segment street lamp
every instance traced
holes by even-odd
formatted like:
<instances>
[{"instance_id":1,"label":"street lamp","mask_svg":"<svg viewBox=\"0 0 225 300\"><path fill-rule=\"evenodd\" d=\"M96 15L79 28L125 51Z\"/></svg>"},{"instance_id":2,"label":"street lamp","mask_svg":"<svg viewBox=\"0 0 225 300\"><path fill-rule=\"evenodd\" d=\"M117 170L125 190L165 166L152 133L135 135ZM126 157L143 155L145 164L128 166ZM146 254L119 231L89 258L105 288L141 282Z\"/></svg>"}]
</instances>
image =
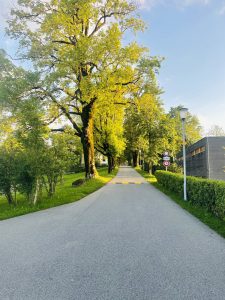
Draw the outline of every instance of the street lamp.
<instances>
[{"instance_id":1,"label":"street lamp","mask_svg":"<svg viewBox=\"0 0 225 300\"><path fill-rule=\"evenodd\" d=\"M139 150L139 168L141 164L141 150Z\"/></svg>"},{"instance_id":2,"label":"street lamp","mask_svg":"<svg viewBox=\"0 0 225 300\"><path fill-rule=\"evenodd\" d=\"M186 148L185 146L186 142L185 125L185 121L187 116L188 110L187 108L181 108L180 111L180 116L182 123L182 128L183 146L183 164L184 182L184 200L187 201L187 191L186 174Z\"/></svg>"}]
</instances>

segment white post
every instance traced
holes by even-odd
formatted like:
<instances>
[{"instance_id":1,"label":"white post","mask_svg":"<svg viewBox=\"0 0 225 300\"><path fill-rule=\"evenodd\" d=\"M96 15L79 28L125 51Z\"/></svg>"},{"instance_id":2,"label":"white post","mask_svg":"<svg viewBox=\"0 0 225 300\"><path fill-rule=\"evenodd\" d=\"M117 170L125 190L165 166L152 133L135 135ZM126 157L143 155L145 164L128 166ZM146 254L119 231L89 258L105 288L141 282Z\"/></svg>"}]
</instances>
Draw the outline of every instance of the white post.
<instances>
[{"instance_id":1,"label":"white post","mask_svg":"<svg viewBox=\"0 0 225 300\"><path fill-rule=\"evenodd\" d=\"M142 166L143 172L145 170L144 167L145 162L144 157L144 149L143 152L143 157Z\"/></svg>"},{"instance_id":2,"label":"white post","mask_svg":"<svg viewBox=\"0 0 225 300\"><path fill-rule=\"evenodd\" d=\"M186 148L185 143L186 145L185 127L185 119L182 119L182 126L183 142L183 165L184 181L184 200L187 201L187 185L186 180L187 182L186 177Z\"/></svg>"}]
</instances>

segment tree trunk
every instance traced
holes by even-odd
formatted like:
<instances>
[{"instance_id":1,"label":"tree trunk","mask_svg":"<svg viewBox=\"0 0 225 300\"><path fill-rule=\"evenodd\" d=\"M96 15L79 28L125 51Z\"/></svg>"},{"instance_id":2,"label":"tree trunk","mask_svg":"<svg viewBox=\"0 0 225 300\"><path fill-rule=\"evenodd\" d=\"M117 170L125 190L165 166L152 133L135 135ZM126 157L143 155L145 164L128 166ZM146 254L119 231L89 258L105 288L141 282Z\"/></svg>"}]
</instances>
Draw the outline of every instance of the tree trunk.
<instances>
[{"instance_id":1,"label":"tree trunk","mask_svg":"<svg viewBox=\"0 0 225 300\"><path fill-rule=\"evenodd\" d=\"M112 172L113 168L113 159L111 155L107 155L108 163L108 173L110 174Z\"/></svg>"},{"instance_id":2,"label":"tree trunk","mask_svg":"<svg viewBox=\"0 0 225 300\"><path fill-rule=\"evenodd\" d=\"M149 174L152 175L152 170L153 166L152 162L149 162Z\"/></svg>"},{"instance_id":3,"label":"tree trunk","mask_svg":"<svg viewBox=\"0 0 225 300\"><path fill-rule=\"evenodd\" d=\"M33 199L33 203L35 206L38 200L38 198L40 187L40 182L38 178L36 181L35 191Z\"/></svg>"},{"instance_id":4,"label":"tree trunk","mask_svg":"<svg viewBox=\"0 0 225 300\"><path fill-rule=\"evenodd\" d=\"M132 152L133 162L133 167L137 167L138 161L138 151L136 150Z\"/></svg>"},{"instance_id":5,"label":"tree trunk","mask_svg":"<svg viewBox=\"0 0 225 300\"><path fill-rule=\"evenodd\" d=\"M130 156L128 159L128 166L132 166L132 160Z\"/></svg>"},{"instance_id":6,"label":"tree trunk","mask_svg":"<svg viewBox=\"0 0 225 300\"><path fill-rule=\"evenodd\" d=\"M5 194L6 197L9 205L12 205L13 203L13 198L12 194L10 190L8 190Z\"/></svg>"},{"instance_id":7,"label":"tree trunk","mask_svg":"<svg viewBox=\"0 0 225 300\"><path fill-rule=\"evenodd\" d=\"M115 159L116 158L112 157L112 170L116 169L115 168Z\"/></svg>"},{"instance_id":8,"label":"tree trunk","mask_svg":"<svg viewBox=\"0 0 225 300\"><path fill-rule=\"evenodd\" d=\"M50 180L49 181L49 187L48 192L48 196L51 197L54 195L54 183L52 179Z\"/></svg>"},{"instance_id":9,"label":"tree trunk","mask_svg":"<svg viewBox=\"0 0 225 300\"><path fill-rule=\"evenodd\" d=\"M96 176L97 176L97 171L95 165L94 146L93 125L94 120L93 117L93 105L89 104L88 105L84 107L82 113L82 117L81 115L83 125L82 130L81 142L83 147L84 158L85 168L85 178L90 179Z\"/></svg>"}]
</instances>

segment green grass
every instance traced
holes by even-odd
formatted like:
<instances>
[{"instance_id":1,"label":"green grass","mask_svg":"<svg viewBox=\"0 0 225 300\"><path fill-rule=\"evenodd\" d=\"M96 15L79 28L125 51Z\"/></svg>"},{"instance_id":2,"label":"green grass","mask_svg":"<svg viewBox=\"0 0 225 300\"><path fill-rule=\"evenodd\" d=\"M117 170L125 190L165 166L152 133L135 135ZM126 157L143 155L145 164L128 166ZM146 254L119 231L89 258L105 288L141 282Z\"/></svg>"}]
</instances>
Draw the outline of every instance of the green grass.
<instances>
[{"instance_id":1,"label":"green grass","mask_svg":"<svg viewBox=\"0 0 225 300\"><path fill-rule=\"evenodd\" d=\"M199 206L195 206L191 203L187 201L185 201L180 197L173 193L167 190L157 182L157 179L153 176L151 176L146 172L138 168L135 169L150 183L159 190L168 196L174 201L181 207L196 217L205 224L215 231L220 235L225 238L225 222L222 220L218 218L204 208Z\"/></svg>"},{"instance_id":2,"label":"green grass","mask_svg":"<svg viewBox=\"0 0 225 300\"><path fill-rule=\"evenodd\" d=\"M95 179L90 180L86 182L81 186L77 187L72 187L72 182L76 180L84 177L84 173L79 173L75 174L65 175L62 184L58 184L55 195L51 198L48 198L46 193L43 191L43 196L36 206L30 205L27 201L24 196L18 194L18 204L15 206L9 206L4 196L0 196L0 220L4 220L10 218L49 208L77 201L90 194L102 187L116 175L117 171L116 169L112 174L108 174L106 168L98 170L100 176Z\"/></svg>"}]
</instances>

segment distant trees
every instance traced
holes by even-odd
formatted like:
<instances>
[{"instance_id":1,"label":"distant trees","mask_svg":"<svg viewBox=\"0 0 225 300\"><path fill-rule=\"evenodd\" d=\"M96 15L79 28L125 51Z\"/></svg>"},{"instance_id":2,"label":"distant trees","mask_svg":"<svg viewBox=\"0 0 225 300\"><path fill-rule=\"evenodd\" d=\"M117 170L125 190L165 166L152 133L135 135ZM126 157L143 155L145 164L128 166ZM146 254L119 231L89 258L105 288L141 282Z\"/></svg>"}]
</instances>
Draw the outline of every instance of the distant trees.
<instances>
[{"instance_id":1,"label":"distant trees","mask_svg":"<svg viewBox=\"0 0 225 300\"><path fill-rule=\"evenodd\" d=\"M225 136L225 130L223 130L223 128L217 125L215 125L211 126L211 127L206 134L208 136Z\"/></svg>"},{"instance_id":2,"label":"distant trees","mask_svg":"<svg viewBox=\"0 0 225 300\"><path fill-rule=\"evenodd\" d=\"M125 148L125 142L123 133L124 131L123 127L124 113L124 109L123 105L118 105L111 103L107 103L107 98L104 104L96 107L97 111L96 112L94 126L94 135L95 147L98 152L107 157L108 163L108 171L110 174L115 167L116 161L122 154Z\"/></svg>"},{"instance_id":3,"label":"distant trees","mask_svg":"<svg viewBox=\"0 0 225 300\"><path fill-rule=\"evenodd\" d=\"M202 128L198 119L195 115L193 115L189 112L188 111L187 116L185 121L186 141L187 145L190 145L194 143L199 140L202 136ZM180 106L174 107L171 108L168 115L173 121L174 119L174 123L178 136L182 138L182 131L180 118L180 114L179 112L182 107L181 104Z\"/></svg>"},{"instance_id":4,"label":"distant trees","mask_svg":"<svg viewBox=\"0 0 225 300\"><path fill-rule=\"evenodd\" d=\"M176 157L177 153L181 150L182 142L181 122L179 112L181 106L175 107L170 109L169 113L166 113L157 94L145 92L136 100L135 105L131 106L126 110L125 123L124 122L125 129L126 143L127 147L126 152L128 160L132 160L134 168L138 163L138 155L141 155L142 160L148 165L149 172L151 173L153 165L158 165L163 152L167 150L172 157ZM201 127L198 118L188 113L186 124L186 138L187 144L191 144L197 141L201 136Z\"/></svg>"}]
</instances>

